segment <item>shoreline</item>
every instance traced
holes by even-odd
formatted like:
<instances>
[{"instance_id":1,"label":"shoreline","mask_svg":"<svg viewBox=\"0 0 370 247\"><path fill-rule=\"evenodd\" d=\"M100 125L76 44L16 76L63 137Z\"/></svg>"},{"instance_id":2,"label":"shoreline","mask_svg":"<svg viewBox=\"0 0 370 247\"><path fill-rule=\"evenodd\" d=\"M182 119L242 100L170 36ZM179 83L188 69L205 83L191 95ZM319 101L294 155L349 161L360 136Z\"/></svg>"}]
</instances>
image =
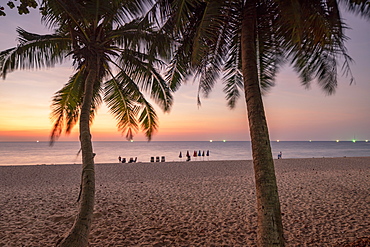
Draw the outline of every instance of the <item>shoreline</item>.
<instances>
[{"instance_id":1,"label":"shoreline","mask_svg":"<svg viewBox=\"0 0 370 247\"><path fill-rule=\"evenodd\" d=\"M222 159L218 160L204 160L200 161L196 160L186 161L178 161L172 160L174 161L156 162L141 162L143 161L128 163L129 162L124 163L116 162L100 162L93 164L97 166L102 165L120 165L141 164L151 164L176 163L176 164L180 163L209 162L250 162L253 160L251 159L244 159L238 160L240 159L229 160ZM82 163L46 163L44 164L13 164L15 165L7 164L0 164L0 167L11 167L32 166L75 166L82 165ZM318 159L339 159L344 158L342 159L349 158L369 158L370 160L370 155L368 156L353 156L331 157L315 157L293 158L281 158L281 160L297 160ZM280 159L273 158L274 162L275 162Z\"/></svg>"},{"instance_id":2,"label":"shoreline","mask_svg":"<svg viewBox=\"0 0 370 247\"><path fill-rule=\"evenodd\" d=\"M256 215L253 165L251 160L215 161L122 163L96 163L96 202L90 242L91 246L255 246L256 238ZM340 246L370 236L370 157L347 157L345 158L311 158L274 160L279 189L285 237L289 246ZM0 207L0 246L52 246L71 226L77 210L76 200L78 195L80 179L80 164L37 165L0 166Z\"/></svg>"}]
</instances>

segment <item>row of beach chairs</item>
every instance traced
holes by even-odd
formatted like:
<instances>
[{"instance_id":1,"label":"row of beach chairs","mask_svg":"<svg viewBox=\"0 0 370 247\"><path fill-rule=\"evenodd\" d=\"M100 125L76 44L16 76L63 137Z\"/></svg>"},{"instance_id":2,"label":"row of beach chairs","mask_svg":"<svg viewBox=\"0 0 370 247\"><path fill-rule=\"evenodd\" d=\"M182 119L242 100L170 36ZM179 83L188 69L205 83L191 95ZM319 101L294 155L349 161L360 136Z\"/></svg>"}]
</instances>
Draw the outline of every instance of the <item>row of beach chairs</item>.
<instances>
[{"instance_id":1,"label":"row of beach chairs","mask_svg":"<svg viewBox=\"0 0 370 247\"><path fill-rule=\"evenodd\" d=\"M134 158L130 158L127 162L128 163L136 163L137 159L137 158L136 156L134 160ZM126 163L126 158L122 158L121 163Z\"/></svg>"},{"instance_id":2,"label":"row of beach chairs","mask_svg":"<svg viewBox=\"0 0 370 247\"><path fill-rule=\"evenodd\" d=\"M160 162L165 162L165 156L160 157L158 156L156 157L151 157L150 162L155 162L153 161Z\"/></svg>"}]
</instances>

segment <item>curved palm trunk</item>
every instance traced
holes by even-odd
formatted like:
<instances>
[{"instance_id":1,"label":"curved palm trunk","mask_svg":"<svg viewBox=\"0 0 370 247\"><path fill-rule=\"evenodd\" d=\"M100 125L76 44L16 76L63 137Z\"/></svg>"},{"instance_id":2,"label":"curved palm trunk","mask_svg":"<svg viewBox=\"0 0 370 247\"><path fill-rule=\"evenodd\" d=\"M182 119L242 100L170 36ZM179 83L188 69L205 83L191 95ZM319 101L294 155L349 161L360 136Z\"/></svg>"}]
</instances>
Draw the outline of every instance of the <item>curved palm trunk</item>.
<instances>
[{"instance_id":1,"label":"curved palm trunk","mask_svg":"<svg viewBox=\"0 0 370 247\"><path fill-rule=\"evenodd\" d=\"M97 75L97 71L96 67L91 66L90 71L86 80L84 97L80 117L80 139L82 154L82 166L81 189L81 195L78 214L72 228L68 234L58 245L62 247L84 247L88 245L88 239L91 227L94 207L95 191L94 157L90 131L90 115L93 92L93 88Z\"/></svg>"},{"instance_id":2,"label":"curved palm trunk","mask_svg":"<svg viewBox=\"0 0 370 247\"><path fill-rule=\"evenodd\" d=\"M246 4L243 15L241 47L242 45L242 69L249 124L252 148L253 162L254 167L256 188L258 221L257 240L258 247L277 246L284 246L283 231L280 207L276 180L267 123L264 110L258 77L256 42L256 1L246 1Z\"/></svg>"}]
</instances>

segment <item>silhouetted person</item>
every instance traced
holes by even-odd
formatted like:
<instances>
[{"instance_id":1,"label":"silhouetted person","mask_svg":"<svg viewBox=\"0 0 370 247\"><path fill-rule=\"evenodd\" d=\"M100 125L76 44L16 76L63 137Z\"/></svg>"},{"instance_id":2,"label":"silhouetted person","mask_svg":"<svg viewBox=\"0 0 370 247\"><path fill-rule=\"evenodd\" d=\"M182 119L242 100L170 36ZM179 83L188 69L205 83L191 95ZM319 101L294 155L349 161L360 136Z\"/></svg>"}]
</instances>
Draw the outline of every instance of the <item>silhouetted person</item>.
<instances>
[{"instance_id":1,"label":"silhouetted person","mask_svg":"<svg viewBox=\"0 0 370 247\"><path fill-rule=\"evenodd\" d=\"M282 153L281 151L278 155L278 159L282 159Z\"/></svg>"}]
</instances>

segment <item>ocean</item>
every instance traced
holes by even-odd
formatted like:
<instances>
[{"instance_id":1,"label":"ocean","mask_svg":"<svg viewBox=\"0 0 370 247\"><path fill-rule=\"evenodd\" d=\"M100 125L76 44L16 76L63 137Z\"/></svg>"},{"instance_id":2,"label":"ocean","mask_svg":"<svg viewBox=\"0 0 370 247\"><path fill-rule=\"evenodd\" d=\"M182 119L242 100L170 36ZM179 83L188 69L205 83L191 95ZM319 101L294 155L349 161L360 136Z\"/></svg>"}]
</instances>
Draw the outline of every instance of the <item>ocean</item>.
<instances>
[{"instance_id":1,"label":"ocean","mask_svg":"<svg viewBox=\"0 0 370 247\"><path fill-rule=\"evenodd\" d=\"M249 141L215 141L211 142L199 141L160 141L144 142L136 141L134 142L120 141L109 142L97 141L93 143L95 155L95 163L117 163L119 155L127 160L137 157L137 162L150 162L151 157L160 157L164 156L165 161L185 161L187 151L191 155L191 159L199 161L206 160L248 160L252 159L251 150L251 145ZM41 165L64 164L81 164L81 155L77 155L80 148L79 142L56 142L51 148L48 142L0 142L0 165ZM370 156L370 142L360 141L355 142L343 141L338 142L332 141L279 141L281 142L271 141L273 155L276 159L279 152L282 152L282 158L294 158L349 157ZM195 151L199 154L204 152L205 156L195 157L193 155ZM178 158L181 151L182 158ZM209 150L209 156L206 155Z\"/></svg>"}]
</instances>

